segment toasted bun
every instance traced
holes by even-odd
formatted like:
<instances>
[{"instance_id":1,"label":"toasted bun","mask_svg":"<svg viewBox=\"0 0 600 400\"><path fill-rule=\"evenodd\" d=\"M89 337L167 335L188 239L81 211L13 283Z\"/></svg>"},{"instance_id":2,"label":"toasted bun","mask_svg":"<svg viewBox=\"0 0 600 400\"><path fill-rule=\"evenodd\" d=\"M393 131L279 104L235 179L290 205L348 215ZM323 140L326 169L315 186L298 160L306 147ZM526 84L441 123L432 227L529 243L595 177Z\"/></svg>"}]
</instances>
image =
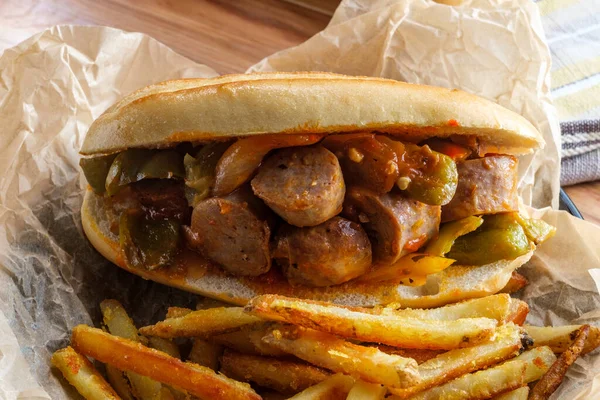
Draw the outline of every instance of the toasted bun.
<instances>
[{"instance_id":1,"label":"toasted bun","mask_svg":"<svg viewBox=\"0 0 600 400\"><path fill-rule=\"evenodd\" d=\"M400 285L370 285L353 282L326 288L292 287L284 279L235 277L226 274L219 268L196 253L186 252L176 264L151 271L127 267L121 255L118 239L109 229L109 221L103 199L88 188L85 196L81 212L83 229L92 244L104 257L120 267L144 278L205 296L244 306L253 296L265 294L277 294L308 299L328 301L340 304L362 306L373 306L394 302L410 308L430 308L466 299L481 297L497 293L507 284L514 270L529 260L533 251L512 261L504 260L482 266L452 266L441 272L429 276L425 286L415 287Z\"/></svg>"},{"instance_id":2,"label":"toasted bun","mask_svg":"<svg viewBox=\"0 0 600 400\"><path fill-rule=\"evenodd\" d=\"M209 79L173 80L149 86L129 95L109 109L91 125L81 150L82 155L107 154L135 147L160 148L187 141L198 142L261 134L339 133L369 130L388 133L410 141L416 141L431 137L446 137L452 135L476 135L486 151L516 155L529 153L545 144L541 135L525 118L485 99L457 90L411 84L385 79L310 72L312 73L269 73L242 75L230 75Z\"/></svg>"}]
</instances>

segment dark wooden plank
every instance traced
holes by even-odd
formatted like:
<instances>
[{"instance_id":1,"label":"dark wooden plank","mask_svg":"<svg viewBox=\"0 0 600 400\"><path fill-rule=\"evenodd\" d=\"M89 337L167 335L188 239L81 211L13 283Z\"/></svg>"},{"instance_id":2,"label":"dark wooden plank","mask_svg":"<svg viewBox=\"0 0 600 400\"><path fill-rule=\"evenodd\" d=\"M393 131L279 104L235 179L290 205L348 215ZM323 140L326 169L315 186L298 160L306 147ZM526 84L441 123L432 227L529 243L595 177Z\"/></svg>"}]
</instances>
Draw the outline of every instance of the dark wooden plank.
<instances>
[{"instance_id":1,"label":"dark wooden plank","mask_svg":"<svg viewBox=\"0 0 600 400\"><path fill-rule=\"evenodd\" d=\"M586 220L600 225L600 182L594 182L590 183L584 183L564 188L564 189L575 204Z\"/></svg>"},{"instance_id":2,"label":"dark wooden plank","mask_svg":"<svg viewBox=\"0 0 600 400\"><path fill-rule=\"evenodd\" d=\"M221 73L244 72L250 65L275 52L299 44L324 28L330 19L329 15L280 0L246 0L242 1L228 0L150 0L133 2L129 0L1 0L0 8L0 48L8 47L49 26L60 24L107 25L130 31L144 32L154 37L180 53L195 61L211 66Z\"/></svg>"}]
</instances>

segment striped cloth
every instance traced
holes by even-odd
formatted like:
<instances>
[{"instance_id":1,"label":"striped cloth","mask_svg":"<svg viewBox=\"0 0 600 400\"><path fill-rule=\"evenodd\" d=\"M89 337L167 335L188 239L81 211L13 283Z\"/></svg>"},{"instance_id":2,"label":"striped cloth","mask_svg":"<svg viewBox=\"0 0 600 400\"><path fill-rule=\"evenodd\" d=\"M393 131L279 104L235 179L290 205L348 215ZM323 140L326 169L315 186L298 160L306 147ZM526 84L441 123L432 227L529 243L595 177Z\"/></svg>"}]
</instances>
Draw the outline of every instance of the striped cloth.
<instances>
[{"instance_id":1,"label":"striped cloth","mask_svg":"<svg viewBox=\"0 0 600 400\"><path fill-rule=\"evenodd\" d=\"M552 93L561 123L562 143L562 159L561 184L566 185L600 179L600 0L537 0L553 60L552 73Z\"/></svg>"}]
</instances>

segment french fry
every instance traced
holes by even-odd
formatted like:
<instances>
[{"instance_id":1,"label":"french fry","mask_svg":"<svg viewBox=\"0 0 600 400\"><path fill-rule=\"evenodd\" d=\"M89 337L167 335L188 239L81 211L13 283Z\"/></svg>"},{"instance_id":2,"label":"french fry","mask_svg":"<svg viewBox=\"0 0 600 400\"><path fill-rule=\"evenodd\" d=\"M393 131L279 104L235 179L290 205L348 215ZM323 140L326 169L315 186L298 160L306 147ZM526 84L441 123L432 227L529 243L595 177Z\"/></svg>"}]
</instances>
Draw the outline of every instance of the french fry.
<instances>
[{"instance_id":1,"label":"french fry","mask_svg":"<svg viewBox=\"0 0 600 400\"><path fill-rule=\"evenodd\" d=\"M239 307L221 307L204 310L194 311L181 317L175 318L170 318L152 325L140 328L140 333L147 336L156 336L164 338L187 337L207 337L239 328L243 326L261 321L261 319L245 313L243 308Z\"/></svg>"},{"instance_id":2,"label":"french fry","mask_svg":"<svg viewBox=\"0 0 600 400\"><path fill-rule=\"evenodd\" d=\"M499 321L505 321L509 315L511 300L509 294L498 294L481 298L468 300L461 302L433 309L398 309L392 304L382 309L381 315L394 315L425 320L443 320L450 321L463 318L490 318Z\"/></svg>"},{"instance_id":3,"label":"french fry","mask_svg":"<svg viewBox=\"0 0 600 400\"><path fill-rule=\"evenodd\" d=\"M528 364L524 361L519 360L503 364L495 367L469 374L464 375L443 385L434 387L415 395L410 399L419 400L435 400L439 399L450 400L473 400L486 399L507 391L513 390L523 385L525 372ZM393 396L388 399L397 399Z\"/></svg>"},{"instance_id":4,"label":"french fry","mask_svg":"<svg viewBox=\"0 0 600 400\"><path fill-rule=\"evenodd\" d=\"M270 332L272 323L261 323L244 326L240 330L219 335L214 336L210 338L210 342L218 343L225 346L242 353L269 356L283 356L288 354L280 350L263 342L262 339L266 334Z\"/></svg>"},{"instance_id":5,"label":"french fry","mask_svg":"<svg viewBox=\"0 0 600 400\"><path fill-rule=\"evenodd\" d=\"M192 312L193 312L193 310L188 308L180 307L168 307L166 315L166 319L174 318L178 318L186 315Z\"/></svg>"},{"instance_id":6,"label":"french fry","mask_svg":"<svg viewBox=\"0 0 600 400\"><path fill-rule=\"evenodd\" d=\"M346 375L341 374L337 374L318 384L308 388L292 397L288 400L325 400L344 399L351 389L354 383L354 379Z\"/></svg>"},{"instance_id":7,"label":"french fry","mask_svg":"<svg viewBox=\"0 0 600 400\"><path fill-rule=\"evenodd\" d=\"M106 400L111 399L116 400L121 399L113 389L93 366L91 362L84 356L78 353L71 347L66 347L55 352L52 356L51 363L61 371L63 375L70 384L75 387L80 394L87 400Z\"/></svg>"},{"instance_id":8,"label":"french fry","mask_svg":"<svg viewBox=\"0 0 600 400\"><path fill-rule=\"evenodd\" d=\"M386 345L372 344L363 344L369 346L378 348L381 351L388 354L398 355L403 357L412 358L419 364L436 357L445 352L442 350L414 349L407 349L390 346Z\"/></svg>"},{"instance_id":9,"label":"french fry","mask_svg":"<svg viewBox=\"0 0 600 400\"><path fill-rule=\"evenodd\" d=\"M169 355L174 358L181 359L181 355L178 346L170 340L157 337L150 337L148 341L149 348L150 347L163 352ZM176 400L188 400L189 396L187 393L180 391L172 387L166 387L162 389L162 395L167 396L171 395ZM168 389L169 393L166 393Z\"/></svg>"},{"instance_id":10,"label":"french fry","mask_svg":"<svg viewBox=\"0 0 600 400\"><path fill-rule=\"evenodd\" d=\"M100 307L103 317L103 321L111 334L135 341L141 341L138 331L135 325L119 301L112 299L107 299L100 302Z\"/></svg>"},{"instance_id":11,"label":"french fry","mask_svg":"<svg viewBox=\"0 0 600 400\"><path fill-rule=\"evenodd\" d=\"M116 300L111 299L107 299L100 302L100 307L103 317L103 321L111 334L130 340L140 343L142 339L139 335L137 329L121 303ZM162 385L149 377L139 375L131 371L126 371L125 374L129 380L134 397L141 400L153 400L157 399L168 400L171 398L170 392L164 391Z\"/></svg>"},{"instance_id":12,"label":"french fry","mask_svg":"<svg viewBox=\"0 0 600 400\"><path fill-rule=\"evenodd\" d=\"M165 386L162 386L160 392L158 399L159 398L163 400L176 400L176 399L175 395L171 392L171 389Z\"/></svg>"},{"instance_id":13,"label":"french fry","mask_svg":"<svg viewBox=\"0 0 600 400\"><path fill-rule=\"evenodd\" d=\"M449 349L471 346L488 340L493 334L498 321L488 318L467 318L450 321L426 320L405 317L398 315L378 315L361 312L323 302L294 299L275 295L264 295L253 298L245 308L252 314L265 319L286 322L366 342L380 343L404 348Z\"/></svg>"},{"instance_id":14,"label":"french fry","mask_svg":"<svg viewBox=\"0 0 600 400\"><path fill-rule=\"evenodd\" d=\"M511 277L503 289L498 293L513 293L523 288L529 283L527 279L516 271L513 271Z\"/></svg>"},{"instance_id":15,"label":"french fry","mask_svg":"<svg viewBox=\"0 0 600 400\"><path fill-rule=\"evenodd\" d=\"M510 308L509 314L505 322L511 322L517 325L523 325L529 312L529 306L525 302L518 299L511 299Z\"/></svg>"},{"instance_id":16,"label":"french fry","mask_svg":"<svg viewBox=\"0 0 600 400\"><path fill-rule=\"evenodd\" d=\"M212 308L227 307L232 307L232 305L223 301L206 297L202 297L197 301L196 306L196 310L204 310Z\"/></svg>"},{"instance_id":17,"label":"french fry","mask_svg":"<svg viewBox=\"0 0 600 400\"><path fill-rule=\"evenodd\" d=\"M399 398L404 399L432 387L440 385L460 376L489 366L517 355L522 347L520 329L513 324L499 327L493 340L473 347L451 350L442 354L419 365L418 370L422 381L416 385L405 389L390 388L391 392Z\"/></svg>"},{"instance_id":18,"label":"french fry","mask_svg":"<svg viewBox=\"0 0 600 400\"><path fill-rule=\"evenodd\" d=\"M106 364L105 367L107 379L110 384L117 393L121 399L126 400L135 400L129 383L126 377L125 378L125 373L110 365Z\"/></svg>"},{"instance_id":19,"label":"french fry","mask_svg":"<svg viewBox=\"0 0 600 400\"><path fill-rule=\"evenodd\" d=\"M300 362L281 360L274 358L250 355L238 353L226 349L221 359L221 372L227 376L240 380L253 382L261 386L275 390L282 393L291 394L296 393L320 382L328 378L331 375L326 371L311 365Z\"/></svg>"},{"instance_id":20,"label":"french fry","mask_svg":"<svg viewBox=\"0 0 600 400\"><path fill-rule=\"evenodd\" d=\"M185 363L164 353L157 350L148 348L140 343L114 336L100 330L83 325L78 325L73 329L71 341L73 348L80 353L91 357L120 369L134 372L187 391L191 394L204 399L236 399L261 400L259 396L247 385L217 374L208 368L191 363Z\"/></svg>"},{"instance_id":21,"label":"french fry","mask_svg":"<svg viewBox=\"0 0 600 400\"><path fill-rule=\"evenodd\" d=\"M176 358L181 359L180 351L177 345L170 340L157 337L151 337L147 340L150 347L166 353L172 357Z\"/></svg>"},{"instance_id":22,"label":"french fry","mask_svg":"<svg viewBox=\"0 0 600 400\"><path fill-rule=\"evenodd\" d=\"M247 354L258 355L268 355L266 354L262 354L256 347L250 339L246 330L243 329L235 331L217 335L213 336L209 339L211 343L213 343L227 347L241 353Z\"/></svg>"},{"instance_id":23,"label":"french fry","mask_svg":"<svg viewBox=\"0 0 600 400\"><path fill-rule=\"evenodd\" d=\"M406 387L411 386L419 382L419 378L416 361L412 359L384 353L375 348L357 345L329 334L305 328L288 325L278 325L262 339L265 343L313 364L335 372L343 373L368 382L384 384L389 387ZM323 349L317 352L316 349Z\"/></svg>"},{"instance_id":24,"label":"french fry","mask_svg":"<svg viewBox=\"0 0 600 400\"><path fill-rule=\"evenodd\" d=\"M201 339L195 338L189 356L189 360L194 363L216 370L218 369L219 359L223 352L223 348L221 345Z\"/></svg>"},{"instance_id":25,"label":"french fry","mask_svg":"<svg viewBox=\"0 0 600 400\"><path fill-rule=\"evenodd\" d=\"M529 387L527 386L523 386L523 387L510 391L492 398L492 400L528 400L529 392Z\"/></svg>"},{"instance_id":26,"label":"french fry","mask_svg":"<svg viewBox=\"0 0 600 400\"><path fill-rule=\"evenodd\" d=\"M529 398L532 400L547 400L558 387L564 378L568 368L572 365L582 352L589 334L590 329L590 325L584 325L579 329L571 347L561 354L546 373L543 375L533 388Z\"/></svg>"},{"instance_id":27,"label":"french fry","mask_svg":"<svg viewBox=\"0 0 600 400\"><path fill-rule=\"evenodd\" d=\"M556 360L556 357L550 348L546 346L542 346L526 351L514 359L504 362L507 363L517 360L525 361L527 363L527 367L524 378L526 383L532 382L541 378Z\"/></svg>"},{"instance_id":28,"label":"french fry","mask_svg":"<svg viewBox=\"0 0 600 400\"><path fill-rule=\"evenodd\" d=\"M347 396L346 400L383 400L386 393L386 388L379 384L368 383L363 381L356 381Z\"/></svg>"},{"instance_id":29,"label":"french fry","mask_svg":"<svg viewBox=\"0 0 600 400\"><path fill-rule=\"evenodd\" d=\"M437 399L442 398L446 400L461 399L485 399L513 390L538 379L550 368L556 357L548 347L540 347L525 352L518 356L499 365L480 371L463 375L440 386L435 386L410 397L412 399ZM400 398L394 395L387 400L396 400Z\"/></svg>"},{"instance_id":30,"label":"french fry","mask_svg":"<svg viewBox=\"0 0 600 400\"><path fill-rule=\"evenodd\" d=\"M583 325L574 325L554 327L538 327L525 324L524 328L534 341L534 346L548 346L556 353L561 353L567 350L572 344L575 338L577 332ZM594 326L590 326L589 334L586 340L585 345L581 354L585 355L600 346L600 328Z\"/></svg>"}]
</instances>

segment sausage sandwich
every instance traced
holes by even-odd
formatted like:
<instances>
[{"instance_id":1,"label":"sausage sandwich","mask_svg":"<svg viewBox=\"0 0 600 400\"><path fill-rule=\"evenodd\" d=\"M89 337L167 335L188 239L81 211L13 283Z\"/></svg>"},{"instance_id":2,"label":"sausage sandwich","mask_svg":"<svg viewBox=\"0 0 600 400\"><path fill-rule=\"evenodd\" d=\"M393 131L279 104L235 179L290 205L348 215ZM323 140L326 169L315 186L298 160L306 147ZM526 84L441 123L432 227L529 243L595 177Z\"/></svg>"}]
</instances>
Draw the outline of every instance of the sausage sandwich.
<instances>
[{"instance_id":1,"label":"sausage sandwich","mask_svg":"<svg viewBox=\"0 0 600 400\"><path fill-rule=\"evenodd\" d=\"M81 211L83 228L92 245L109 261L144 278L241 305L256 295L270 293L365 306L394 302L409 307L430 307L498 292L505 286L514 270L529 260L536 246L555 232L548 224L520 216L517 189L518 157L544 145L541 135L526 119L487 100L456 90L408 84L385 79L318 73L267 73L162 82L134 92L111 107L92 124L81 149L81 166L89 184Z\"/></svg>"}]
</instances>

